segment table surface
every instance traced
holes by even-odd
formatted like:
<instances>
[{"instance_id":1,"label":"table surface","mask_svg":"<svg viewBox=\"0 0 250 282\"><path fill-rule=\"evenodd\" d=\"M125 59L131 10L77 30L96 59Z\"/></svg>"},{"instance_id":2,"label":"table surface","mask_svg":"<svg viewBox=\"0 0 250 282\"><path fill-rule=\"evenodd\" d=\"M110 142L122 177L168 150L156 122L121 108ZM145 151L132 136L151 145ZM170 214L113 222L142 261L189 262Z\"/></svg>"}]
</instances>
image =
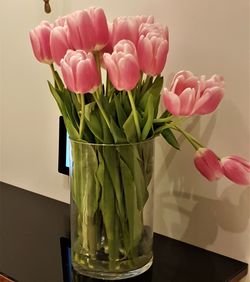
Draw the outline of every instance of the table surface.
<instances>
[{"instance_id":1,"label":"table surface","mask_svg":"<svg viewBox=\"0 0 250 282\"><path fill-rule=\"evenodd\" d=\"M105 281L85 277L74 274L74 279L68 278L67 267L62 267L68 254L69 240L64 238L69 238L69 205L5 184L0 182L0 271L15 279L20 282L72 282L84 282ZM246 263L239 261L157 234L154 235L154 262L152 267L145 273L137 277L128 279L127 282L224 282L234 282L238 281L247 274L248 266Z\"/></svg>"}]
</instances>

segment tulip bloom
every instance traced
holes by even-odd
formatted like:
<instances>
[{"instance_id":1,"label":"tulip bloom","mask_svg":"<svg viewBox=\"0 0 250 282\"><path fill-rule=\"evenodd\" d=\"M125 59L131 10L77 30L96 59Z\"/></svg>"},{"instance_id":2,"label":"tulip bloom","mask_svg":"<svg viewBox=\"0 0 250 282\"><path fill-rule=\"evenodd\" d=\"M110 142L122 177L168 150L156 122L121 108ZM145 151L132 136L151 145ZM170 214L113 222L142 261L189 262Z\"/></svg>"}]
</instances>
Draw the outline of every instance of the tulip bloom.
<instances>
[{"instance_id":1,"label":"tulip bloom","mask_svg":"<svg viewBox=\"0 0 250 282\"><path fill-rule=\"evenodd\" d=\"M99 86L100 82L100 75L97 69L96 63L94 57L92 53L86 53L85 51L79 50L76 51L68 50L65 56L61 61L61 69L64 81L68 89L73 92L78 93L83 93L92 92Z\"/></svg>"},{"instance_id":2,"label":"tulip bloom","mask_svg":"<svg viewBox=\"0 0 250 282\"><path fill-rule=\"evenodd\" d=\"M41 24L32 30L31 30L29 34L31 43L32 45L33 52L35 56L38 61L44 63L51 64L53 61L50 48L50 34L52 29L51 25L48 22L44 21Z\"/></svg>"},{"instance_id":3,"label":"tulip bloom","mask_svg":"<svg viewBox=\"0 0 250 282\"><path fill-rule=\"evenodd\" d=\"M145 36L141 35L140 37L137 45L138 57L141 70L148 75L153 76L159 75L162 71L165 65L168 52L168 42L167 40L160 37L158 37L154 34L149 33Z\"/></svg>"},{"instance_id":4,"label":"tulip bloom","mask_svg":"<svg viewBox=\"0 0 250 282\"><path fill-rule=\"evenodd\" d=\"M121 40L126 39L132 41L136 46L138 39L138 33L139 25L138 20L134 17L118 17L114 19L112 26L112 32L110 40L112 46L114 46Z\"/></svg>"},{"instance_id":5,"label":"tulip bloom","mask_svg":"<svg viewBox=\"0 0 250 282\"><path fill-rule=\"evenodd\" d=\"M68 39L72 46L74 50L83 49L81 50L88 51L93 50L95 46L95 31L92 20L91 19L87 11L83 10L85 11L77 11L71 14L67 17L68 35Z\"/></svg>"},{"instance_id":6,"label":"tulip bloom","mask_svg":"<svg viewBox=\"0 0 250 282\"><path fill-rule=\"evenodd\" d=\"M109 32L106 17L103 10L104 9L92 7L91 9L81 11L77 11L71 14L67 18L67 23L69 31L68 34L69 42L71 42L74 49L76 50L81 49L86 51L99 50L103 48L107 43L109 39Z\"/></svg>"},{"instance_id":7,"label":"tulip bloom","mask_svg":"<svg viewBox=\"0 0 250 282\"><path fill-rule=\"evenodd\" d=\"M215 110L222 99L224 94L224 85L223 78L216 75L212 76L209 80L205 80L204 75L199 79L190 72L188 71L179 71L175 76L172 82L170 89L164 88L163 93L163 100L164 104L168 111L175 115L180 116L190 116L196 114L202 115L210 113Z\"/></svg>"},{"instance_id":8,"label":"tulip bloom","mask_svg":"<svg viewBox=\"0 0 250 282\"><path fill-rule=\"evenodd\" d=\"M240 157L236 156L229 156L221 159L222 167L224 175L232 181L238 184L243 185L249 185L250 183L250 163L244 159Z\"/></svg>"},{"instance_id":9,"label":"tulip bloom","mask_svg":"<svg viewBox=\"0 0 250 282\"><path fill-rule=\"evenodd\" d=\"M68 41L67 34L67 26L61 27L63 26L56 26L51 32L50 38L51 54L53 59L57 65L60 65L60 62L61 60L65 55L68 49L71 49L71 47Z\"/></svg>"},{"instance_id":10,"label":"tulip bloom","mask_svg":"<svg viewBox=\"0 0 250 282\"><path fill-rule=\"evenodd\" d=\"M133 89L136 85L140 78L140 71L136 49L134 45L131 41L127 40L121 40L114 46L114 50L112 54L105 53L103 56L104 65L108 72L109 77L112 83L117 90L129 90Z\"/></svg>"},{"instance_id":11,"label":"tulip bloom","mask_svg":"<svg viewBox=\"0 0 250 282\"><path fill-rule=\"evenodd\" d=\"M213 151L207 148L200 148L196 151L194 159L194 163L199 172L210 181L212 181L220 178L224 175L223 174L221 166L220 161Z\"/></svg>"},{"instance_id":12,"label":"tulip bloom","mask_svg":"<svg viewBox=\"0 0 250 282\"><path fill-rule=\"evenodd\" d=\"M197 94L196 99L196 103L192 114L196 114L201 115L210 113L214 111L217 107L222 99L224 95L224 81L223 77L217 75L213 75L210 79L206 80L204 76L201 77L200 82L200 88Z\"/></svg>"},{"instance_id":13,"label":"tulip bloom","mask_svg":"<svg viewBox=\"0 0 250 282\"><path fill-rule=\"evenodd\" d=\"M88 13L93 23L94 30L95 32L94 37L95 35L95 45L94 50L101 50L107 43L109 39L109 31L106 17L104 12L103 9L94 7L93 7L86 10Z\"/></svg>"}]
</instances>

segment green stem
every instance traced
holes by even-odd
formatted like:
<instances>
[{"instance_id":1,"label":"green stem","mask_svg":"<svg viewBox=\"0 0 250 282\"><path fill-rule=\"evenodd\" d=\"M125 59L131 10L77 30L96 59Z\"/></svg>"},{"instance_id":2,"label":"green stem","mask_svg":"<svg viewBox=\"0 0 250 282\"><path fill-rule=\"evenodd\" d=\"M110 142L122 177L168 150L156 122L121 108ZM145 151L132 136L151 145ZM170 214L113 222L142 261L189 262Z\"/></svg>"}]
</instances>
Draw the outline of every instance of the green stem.
<instances>
[{"instance_id":1,"label":"green stem","mask_svg":"<svg viewBox=\"0 0 250 282\"><path fill-rule=\"evenodd\" d=\"M155 133L156 136L157 134L162 132L163 130L168 128L172 128L176 127L176 123L177 124L184 120L186 118L180 118L170 123L166 123L166 124L156 129L154 133Z\"/></svg>"},{"instance_id":2,"label":"green stem","mask_svg":"<svg viewBox=\"0 0 250 282\"><path fill-rule=\"evenodd\" d=\"M153 120L154 123L165 123L171 121L173 119L173 115L170 116L165 118L158 118Z\"/></svg>"},{"instance_id":3,"label":"green stem","mask_svg":"<svg viewBox=\"0 0 250 282\"><path fill-rule=\"evenodd\" d=\"M139 122L138 116L135 105L134 100L132 94L132 92L130 91L128 91L128 94L131 106L134 119L136 129L138 138L139 141L141 138L141 134Z\"/></svg>"},{"instance_id":4,"label":"green stem","mask_svg":"<svg viewBox=\"0 0 250 282\"><path fill-rule=\"evenodd\" d=\"M180 128L177 126L176 125L174 129L178 131L183 134L183 135L190 143L194 148L196 150L200 148L200 147L204 147L203 145L190 134L184 130Z\"/></svg>"},{"instance_id":5,"label":"green stem","mask_svg":"<svg viewBox=\"0 0 250 282\"><path fill-rule=\"evenodd\" d=\"M95 58L97 69L100 76L101 78L101 66L99 53L97 50L95 53L94 51L94 56ZM102 89L102 83L98 86L97 91L98 95L101 95Z\"/></svg>"},{"instance_id":6,"label":"green stem","mask_svg":"<svg viewBox=\"0 0 250 282\"><path fill-rule=\"evenodd\" d=\"M99 100L99 99L96 94L97 93L93 93L93 95L94 99L97 104L104 119L109 129L111 128L111 126L108 118L102 105Z\"/></svg>"},{"instance_id":7,"label":"green stem","mask_svg":"<svg viewBox=\"0 0 250 282\"><path fill-rule=\"evenodd\" d=\"M84 128L85 122L84 124L85 112L85 101L84 94L77 94L80 96L81 106L81 110L80 125L79 134L80 140L83 136Z\"/></svg>"}]
</instances>

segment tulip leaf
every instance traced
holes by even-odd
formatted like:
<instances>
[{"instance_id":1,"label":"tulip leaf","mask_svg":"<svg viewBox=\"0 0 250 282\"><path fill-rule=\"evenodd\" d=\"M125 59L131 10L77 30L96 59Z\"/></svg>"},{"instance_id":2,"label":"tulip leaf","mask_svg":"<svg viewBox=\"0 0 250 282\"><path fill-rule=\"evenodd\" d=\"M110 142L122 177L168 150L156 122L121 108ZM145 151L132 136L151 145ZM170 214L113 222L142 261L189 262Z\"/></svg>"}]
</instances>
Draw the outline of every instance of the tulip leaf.
<instances>
[{"instance_id":1,"label":"tulip leaf","mask_svg":"<svg viewBox=\"0 0 250 282\"><path fill-rule=\"evenodd\" d=\"M101 187L101 193L100 206L103 218L106 234L107 234L109 251L109 261L115 260L118 256L118 245L116 241L115 230L115 217L116 213L115 208L115 196L113 187L111 179L109 173L106 169L103 157L99 149L98 153L99 163L101 167L99 171L97 171L97 177L100 183Z\"/></svg>"},{"instance_id":2,"label":"tulip leaf","mask_svg":"<svg viewBox=\"0 0 250 282\"><path fill-rule=\"evenodd\" d=\"M129 116L123 126L124 131L128 142L131 143L136 142L137 140L137 134L135 125L134 120L133 113L131 112Z\"/></svg>"},{"instance_id":3,"label":"tulip leaf","mask_svg":"<svg viewBox=\"0 0 250 282\"><path fill-rule=\"evenodd\" d=\"M120 100L120 97L119 96L115 96L114 100L115 104L116 112L117 117L120 128L122 128L122 127L124 124L127 118L126 114L119 100Z\"/></svg>"},{"instance_id":4,"label":"tulip leaf","mask_svg":"<svg viewBox=\"0 0 250 282\"><path fill-rule=\"evenodd\" d=\"M173 147L178 150L180 150L180 146L178 141L177 140L175 136L172 132L170 128L168 128L164 129L161 133L161 134L168 143Z\"/></svg>"},{"instance_id":5,"label":"tulip leaf","mask_svg":"<svg viewBox=\"0 0 250 282\"><path fill-rule=\"evenodd\" d=\"M111 128L110 129L115 142L116 143L126 143L126 137L122 129L123 128L118 127L114 120L113 120L111 116L110 120L111 120L110 126L111 124Z\"/></svg>"},{"instance_id":6,"label":"tulip leaf","mask_svg":"<svg viewBox=\"0 0 250 282\"><path fill-rule=\"evenodd\" d=\"M153 95L158 97L158 101L159 103L159 99L161 91L163 84L163 77L159 76L157 76L152 85L145 93L141 95L141 98L139 102L138 106L142 111L146 111L145 110L150 94L154 94ZM157 103L157 107L158 109L158 105Z\"/></svg>"},{"instance_id":7,"label":"tulip leaf","mask_svg":"<svg viewBox=\"0 0 250 282\"><path fill-rule=\"evenodd\" d=\"M120 95L120 102L126 114L126 116L129 116L131 112L132 108L131 110L131 107L128 96L127 92L123 91Z\"/></svg>"},{"instance_id":8,"label":"tulip leaf","mask_svg":"<svg viewBox=\"0 0 250 282\"><path fill-rule=\"evenodd\" d=\"M126 164L129 169L134 181L137 197L137 209L142 210L148 198L148 193L145 181L143 169L144 164L143 163L142 156L140 156L139 149L140 151L139 145L129 145L131 146L119 147L119 152L122 159Z\"/></svg>"},{"instance_id":9,"label":"tulip leaf","mask_svg":"<svg viewBox=\"0 0 250 282\"><path fill-rule=\"evenodd\" d=\"M95 102L94 102L87 104L85 107L85 120L90 130L95 136L99 142L103 143L103 133L100 118L97 107L96 108Z\"/></svg>"},{"instance_id":10,"label":"tulip leaf","mask_svg":"<svg viewBox=\"0 0 250 282\"><path fill-rule=\"evenodd\" d=\"M52 84L48 81L48 83L50 91L54 98L59 108L64 120L65 126L70 137L73 139L77 140L79 137L78 131L77 130L73 125L67 111L61 98L57 91Z\"/></svg>"},{"instance_id":11,"label":"tulip leaf","mask_svg":"<svg viewBox=\"0 0 250 282\"><path fill-rule=\"evenodd\" d=\"M146 139L149 133L152 128L154 117L154 98L151 94L148 99L147 104L145 111L144 117L146 120L145 124L142 131L141 139L144 140Z\"/></svg>"},{"instance_id":12,"label":"tulip leaf","mask_svg":"<svg viewBox=\"0 0 250 282\"><path fill-rule=\"evenodd\" d=\"M141 218L142 214L142 212L137 209L137 199L135 183L134 183L132 174L126 163L121 159L120 160L121 174L122 178L122 182L124 190L125 202L126 210L127 214L129 231L130 241L130 247L131 251L136 247L141 238L142 233L143 229Z\"/></svg>"}]
</instances>

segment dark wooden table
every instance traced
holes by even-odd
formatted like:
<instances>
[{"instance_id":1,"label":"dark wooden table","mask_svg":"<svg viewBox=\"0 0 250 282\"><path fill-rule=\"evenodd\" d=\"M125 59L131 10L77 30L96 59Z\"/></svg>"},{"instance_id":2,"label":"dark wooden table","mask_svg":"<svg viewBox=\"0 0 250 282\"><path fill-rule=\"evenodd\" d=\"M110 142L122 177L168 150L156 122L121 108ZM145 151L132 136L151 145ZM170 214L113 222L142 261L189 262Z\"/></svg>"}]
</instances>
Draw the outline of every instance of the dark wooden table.
<instances>
[{"instance_id":1,"label":"dark wooden table","mask_svg":"<svg viewBox=\"0 0 250 282\"><path fill-rule=\"evenodd\" d=\"M81 276L74 274L74 280L69 278L67 263L69 240L60 238L69 238L69 205L5 184L0 182L0 273L3 272L20 282L84 282L105 281ZM239 261L157 234L155 234L154 241L154 262L152 267L145 273L137 277L128 279L127 282L225 282L234 282L238 281L247 274L248 266L246 263Z\"/></svg>"}]
</instances>

